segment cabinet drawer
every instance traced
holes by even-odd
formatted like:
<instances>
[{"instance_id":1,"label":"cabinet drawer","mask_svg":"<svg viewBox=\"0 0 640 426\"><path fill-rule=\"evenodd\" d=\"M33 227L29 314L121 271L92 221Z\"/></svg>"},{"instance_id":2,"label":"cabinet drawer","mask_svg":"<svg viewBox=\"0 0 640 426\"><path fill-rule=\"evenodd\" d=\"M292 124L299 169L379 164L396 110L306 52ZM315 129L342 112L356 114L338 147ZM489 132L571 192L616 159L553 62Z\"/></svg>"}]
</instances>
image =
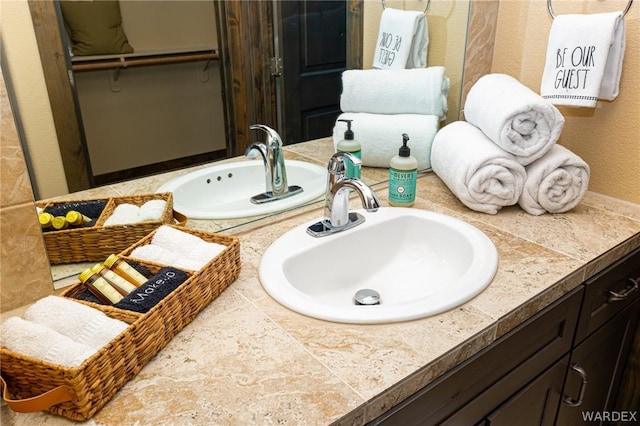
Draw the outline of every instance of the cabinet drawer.
<instances>
[{"instance_id":1,"label":"cabinet drawer","mask_svg":"<svg viewBox=\"0 0 640 426\"><path fill-rule=\"evenodd\" d=\"M484 393L484 401L491 400L494 406L474 405L472 409L465 411L465 420L476 419L473 423L488 414L490 410L504 401L520 389L523 383L527 383L568 352L571 346L583 294L583 286L576 289L513 330L473 357L439 378L369 424L372 425L421 425L440 424L466 405ZM517 380L502 380L517 368ZM491 388L490 393L484 392Z\"/></svg>"},{"instance_id":2,"label":"cabinet drawer","mask_svg":"<svg viewBox=\"0 0 640 426\"><path fill-rule=\"evenodd\" d=\"M640 296L640 258L640 248L636 250L605 269L593 277L586 281L586 287L584 303L581 312L578 329L576 335L576 343L580 342Z\"/></svg>"}]
</instances>

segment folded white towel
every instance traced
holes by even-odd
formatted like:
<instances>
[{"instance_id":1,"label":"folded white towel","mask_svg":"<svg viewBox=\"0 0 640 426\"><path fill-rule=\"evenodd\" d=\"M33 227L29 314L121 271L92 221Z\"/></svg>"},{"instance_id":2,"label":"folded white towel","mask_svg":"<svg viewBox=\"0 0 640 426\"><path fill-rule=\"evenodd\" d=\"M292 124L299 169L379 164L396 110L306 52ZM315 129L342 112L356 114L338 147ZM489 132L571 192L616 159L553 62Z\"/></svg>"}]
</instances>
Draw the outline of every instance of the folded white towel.
<instances>
[{"instance_id":1,"label":"folded white towel","mask_svg":"<svg viewBox=\"0 0 640 426\"><path fill-rule=\"evenodd\" d=\"M576 14L556 16L551 26L540 93L553 104L580 107L595 107L598 99L611 100L617 98L625 48L625 25L621 11L597 14Z\"/></svg>"},{"instance_id":2,"label":"folded white towel","mask_svg":"<svg viewBox=\"0 0 640 426\"><path fill-rule=\"evenodd\" d=\"M441 129L436 135L432 146L431 162L433 170L436 174L459 199L466 206L474 210L490 214L496 214L500 208L516 204L521 194L526 176L525 168L518 162L514 156L501 149L487 138L478 128L464 121L458 121L450 124Z\"/></svg>"},{"instance_id":3,"label":"folded white towel","mask_svg":"<svg viewBox=\"0 0 640 426\"><path fill-rule=\"evenodd\" d=\"M104 226L110 226L137 223L147 221L159 220L161 218L166 206L166 200L149 200L141 206L125 203L117 205L110 217L105 221Z\"/></svg>"},{"instance_id":4,"label":"folded white towel","mask_svg":"<svg viewBox=\"0 0 640 426\"><path fill-rule=\"evenodd\" d=\"M157 245L153 244L148 244L137 247L131 252L130 257L140 260L148 261L163 265L173 265L176 259L176 254Z\"/></svg>"},{"instance_id":5,"label":"folded white towel","mask_svg":"<svg viewBox=\"0 0 640 426\"><path fill-rule=\"evenodd\" d=\"M379 30L372 68L385 69L420 68L426 67L427 63L428 34L427 21L424 13L417 11L407 11L387 8L383 11L380 21Z\"/></svg>"},{"instance_id":6,"label":"folded white towel","mask_svg":"<svg viewBox=\"0 0 640 426\"><path fill-rule=\"evenodd\" d=\"M347 70L342 73L342 93L340 99L340 105L342 112L358 112L380 114L416 114L435 115L444 121L448 108L447 100L451 83L445 73L445 67L435 66L430 68L387 70Z\"/></svg>"},{"instance_id":7,"label":"folded white towel","mask_svg":"<svg viewBox=\"0 0 640 426\"><path fill-rule=\"evenodd\" d=\"M2 345L8 350L65 367L77 367L94 354L97 350L87 345L75 342L71 339L43 325L34 323L15 316L6 319L2 324L1 329Z\"/></svg>"},{"instance_id":8,"label":"folded white towel","mask_svg":"<svg viewBox=\"0 0 640 426\"><path fill-rule=\"evenodd\" d=\"M195 235L181 231L169 226L163 225L156 230L151 240L151 244L139 247L132 251L131 257L141 260L146 260L183 269L194 270L199 270L225 249L225 245L205 241Z\"/></svg>"},{"instance_id":9,"label":"folded white towel","mask_svg":"<svg viewBox=\"0 0 640 426\"><path fill-rule=\"evenodd\" d=\"M410 138L409 146L412 154L416 159L420 170L431 168L431 146L439 125L438 117L434 115L400 114L386 115L362 113L342 113L337 120L345 119L353 121L351 126L356 138L361 143L361 157L363 166L388 168L392 157L398 154L398 150L402 145L402 134L407 133ZM346 123L337 121L333 131L333 141L335 147L347 128Z\"/></svg>"},{"instance_id":10,"label":"folded white towel","mask_svg":"<svg viewBox=\"0 0 640 426\"><path fill-rule=\"evenodd\" d=\"M139 211L138 218L141 221L152 221L159 220L162 216L166 207L166 200L157 199L148 201L139 207Z\"/></svg>"},{"instance_id":11,"label":"folded white towel","mask_svg":"<svg viewBox=\"0 0 640 426\"><path fill-rule=\"evenodd\" d=\"M472 86L465 101L464 110L465 119L470 123L481 129L490 139L504 150L516 156L517 160L524 166L543 156L558 139L564 125L564 118L555 106L550 103L512 77L504 74L490 74L482 77Z\"/></svg>"},{"instance_id":12,"label":"folded white towel","mask_svg":"<svg viewBox=\"0 0 640 426\"><path fill-rule=\"evenodd\" d=\"M66 298L57 296L48 296L37 301L24 312L23 317L27 320L50 328L68 337L74 341L91 347L97 350L103 347L128 327L127 323L109 317L101 311Z\"/></svg>"},{"instance_id":13,"label":"folded white towel","mask_svg":"<svg viewBox=\"0 0 640 426\"><path fill-rule=\"evenodd\" d=\"M127 203L123 203L116 206L113 212L105 222L103 226L109 226L126 224L139 222L139 207L135 205Z\"/></svg>"},{"instance_id":14,"label":"folded white towel","mask_svg":"<svg viewBox=\"0 0 640 426\"><path fill-rule=\"evenodd\" d=\"M188 271L197 271L206 265L210 259L194 257L195 258L179 258L174 261L173 266L180 269Z\"/></svg>"},{"instance_id":15,"label":"folded white towel","mask_svg":"<svg viewBox=\"0 0 640 426\"><path fill-rule=\"evenodd\" d=\"M588 189L590 170L588 164L571 151L559 145L554 145L549 152L542 157L526 167L527 176L522 194L519 200L519 204L524 210L533 215L540 215L546 212L553 213L561 213L570 210L579 204Z\"/></svg>"},{"instance_id":16,"label":"folded white towel","mask_svg":"<svg viewBox=\"0 0 640 426\"><path fill-rule=\"evenodd\" d=\"M173 227L167 226L162 226L157 229L152 238L152 244L156 245L182 256L188 255L193 252L194 249L203 250L207 250L208 245L224 248L224 246L219 244L211 243L206 242L196 235L181 231Z\"/></svg>"}]
</instances>

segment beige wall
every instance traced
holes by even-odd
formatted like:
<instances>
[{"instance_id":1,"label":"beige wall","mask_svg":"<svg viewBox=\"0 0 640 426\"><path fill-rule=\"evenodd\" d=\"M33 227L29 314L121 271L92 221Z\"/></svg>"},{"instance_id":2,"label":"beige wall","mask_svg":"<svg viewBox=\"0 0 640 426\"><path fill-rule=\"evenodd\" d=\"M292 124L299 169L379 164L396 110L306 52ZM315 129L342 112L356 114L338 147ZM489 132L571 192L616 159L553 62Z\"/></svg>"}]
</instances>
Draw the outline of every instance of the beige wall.
<instances>
[{"instance_id":1,"label":"beige wall","mask_svg":"<svg viewBox=\"0 0 640 426\"><path fill-rule=\"evenodd\" d=\"M41 198L45 198L68 193L67 186L50 105L27 0L0 0L0 16L2 27L2 48L8 63L2 63L6 73L12 76L13 89L16 95L16 108L20 115L24 131L28 152L31 159L35 190Z\"/></svg>"},{"instance_id":2,"label":"beige wall","mask_svg":"<svg viewBox=\"0 0 640 426\"><path fill-rule=\"evenodd\" d=\"M31 185L7 93L2 69L0 69L0 183L0 238L2 242L0 253L0 311L4 312L33 302L52 293L53 285L48 260L40 227L38 223Z\"/></svg>"},{"instance_id":3,"label":"beige wall","mask_svg":"<svg viewBox=\"0 0 640 426\"><path fill-rule=\"evenodd\" d=\"M590 190L640 204L640 6L640 2L635 2L625 17L626 27L626 48L619 97L613 101L599 101L595 109L560 107L566 121L559 143L581 156L591 167ZM507 1L502 0L500 4L492 68L492 72L503 73L511 75L533 90L539 92L545 58L547 41L552 19L548 13L545 0L529 0ZM568 1L554 0L552 4L556 15L570 13L597 13L623 10L628 0L614 0L600 1L590 0Z\"/></svg>"}]
</instances>

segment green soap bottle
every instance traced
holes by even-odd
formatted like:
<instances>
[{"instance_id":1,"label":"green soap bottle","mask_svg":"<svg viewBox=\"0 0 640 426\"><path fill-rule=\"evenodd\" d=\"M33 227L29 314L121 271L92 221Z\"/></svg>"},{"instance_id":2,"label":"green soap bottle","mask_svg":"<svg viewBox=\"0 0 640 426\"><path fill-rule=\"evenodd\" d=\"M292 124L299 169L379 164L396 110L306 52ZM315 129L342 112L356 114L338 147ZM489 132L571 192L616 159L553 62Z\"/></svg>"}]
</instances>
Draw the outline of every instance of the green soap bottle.
<instances>
[{"instance_id":1,"label":"green soap bottle","mask_svg":"<svg viewBox=\"0 0 640 426\"><path fill-rule=\"evenodd\" d=\"M410 149L407 144L409 137L407 134L403 134L403 144L398 154L391 159L389 173L388 199L391 206L404 207L411 207L415 202L418 162L410 153Z\"/></svg>"},{"instance_id":2,"label":"green soap bottle","mask_svg":"<svg viewBox=\"0 0 640 426\"><path fill-rule=\"evenodd\" d=\"M351 129L351 124L353 120L341 119L337 121L347 122L347 129L344 133L344 138L337 143L337 151L350 153L359 159L361 159L361 144L354 138L354 133ZM359 179L361 175L360 168L355 166L350 161L346 161L346 177Z\"/></svg>"}]
</instances>

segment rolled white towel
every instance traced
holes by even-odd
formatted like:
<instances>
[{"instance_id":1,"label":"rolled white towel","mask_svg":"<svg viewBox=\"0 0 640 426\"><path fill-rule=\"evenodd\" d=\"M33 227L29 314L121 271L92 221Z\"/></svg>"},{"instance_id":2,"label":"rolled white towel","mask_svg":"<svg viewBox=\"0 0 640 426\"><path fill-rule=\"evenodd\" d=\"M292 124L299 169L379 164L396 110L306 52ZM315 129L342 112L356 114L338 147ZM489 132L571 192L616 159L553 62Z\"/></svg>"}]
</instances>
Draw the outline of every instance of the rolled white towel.
<instances>
[{"instance_id":1,"label":"rolled white towel","mask_svg":"<svg viewBox=\"0 0 640 426\"><path fill-rule=\"evenodd\" d=\"M70 338L59 333L43 325L34 323L15 316L6 319L1 326L2 345L8 350L65 367L77 367L96 352L94 348L81 343L75 342Z\"/></svg>"},{"instance_id":2,"label":"rolled white towel","mask_svg":"<svg viewBox=\"0 0 640 426\"><path fill-rule=\"evenodd\" d=\"M164 212L166 205L166 201L164 200L157 199L148 201L142 205L139 209L139 221L152 221L159 220Z\"/></svg>"},{"instance_id":3,"label":"rolled white towel","mask_svg":"<svg viewBox=\"0 0 640 426\"><path fill-rule=\"evenodd\" d=\"M445 68L439 66L424 68L389 70L348 70L343 72L342 77L343 90L339 101L342 112L370 113L375 114L413 114L436 115L441 120L445 120L448 107L447 101L450 85L449 79L445 74Z\"/></svg>"},{"instance_id":4,"label":"rolled white towel","mask_svg":"<svg viewBox=\"0 0 640 426\"><path fill-rule=\"evenodd\" d=\"M224 245L215 243L207 242L195 235L184 232L169 226L163 225L157 229L152 238L151 243L171 252L175 254L175 258L174 262L167 265L179 267L177 260L188 261L192 267L187 269L199 270L227 247Z\"/></svg>"},{"instance_id":5,"label":"rolled white towel","mask_svg":"<svg viewBox=\"0 0 640 426\"><path fill-rule=\"evenodd\" d=\"M466 120L480 129L496 144L506 151L516 156L517 160L523 165L527 165L544 155L558 139L564 126L564 118L556 107L525 86L513 77L505 74L488 74L479 79L472 87L467 96L464 106L464 115Z\"/></svg>"},{"instance_id":6,"label":"rolled white towel","mask_svg":"<svg viewBox=\"0 0 640 426\"><path fill-rule=\"evenodd\" d=\"M546 212L553 213L563 213L577 206L584 196L588 188L590 173L590 167L581 158L566 148L555 144L544 156L526 167L527 176L522 194L519 200L519 204L524 210L533 215L540 215Z\"/></svg>"},{"instance_id":7,"label":"rolled white towel","mask_svg":"<svg viewBox=\"0 0 640 426\"><path fill-rule=\"evenodd\" d=\"M128 327L127 323L109 317L99 310L64 297L54 296L48 296L37 301L24 312L23 317L27 320L50 328L78 343L84 344L98 350L107 344Z\"/></svg>"},{"instance_id":8,"label":"rolled white towel","mask_svg":"<svg viewBox=\"0 0 640 426\"><path fill-rule=\"evenodd\" d=\"M183 268L194 270L198 270L204 266L226 248L225 246L219 244L204 242L204 243L194 246L192 250L181 257L179 262L176 266L183 265ZM186 265L190 265L192 267L187 267Z\"/></svg>"},{"instance_id":9,"label":"rolled white towel","mask_svg":"<svg viewBox=\"0 0 640 426\"><path fill-rule=\"evenodd\" d=\"M209 260L202 261L202 260L186 258L187 257L182 257L175 260L173 266L180 269L190 271L197 271L203 267Z\"/></svg>"},{"instance_id":10,"label":"rolled white towel","mask_svg":"<svg viewBox=\"0 0 640 426\"><path fill-rule=\"evenodd\" d=\"M460 200L463 204L474 210L490 214L496 214L502 207L516 204L521 194L526 176L525 168L519 163L513 155L506 152L490 141L478 128L464 121L458 121L445 126L436 134L433 144L431 156L431 163L434 172Z\"/></svg>"},{"instance_id":11,"label":"rolled white towel","mask_svg":"<svg viewBox=\"0 0 640 426\"><path fill-rule=\"evenodd\" d=\"M402 134L406 133L410 138L409 146L411 150L411 155L416 158L420 170L431 168L431 146L439 125L438 117L434 115L400 114L388 115L361 113L342 113L337 120L345 119L352 120L352 129L355 134L355 138L360 141L362 162L363 166L388 168L392 157L398 154L398 150L402 145ZM333 142L335 147L347 128L346 123L337 121L333 131Z\"/></svg>"},{"instance_id":12,"label":"rolled white towel","mask_svg":"<svg viewBox=\"0 0 640 426\"><path fill-rule=\"evenodd\" d=\"M137 247L131 252L130 257L140 260L153 262L164 265L172 265L176 259L176 254L157 245L153 244L148 244Z\"/></svg>"},{"instance_id":13,"label":"rolled white towel","mask_svg":"<svg viewBox=\"0 0 640 426\"><path fill-rule=\"evenodd\" d=\"M136 223L140 221L139 216L139 206L127 203L123 203L116 206L113 212L105 222L104 226L122 225L123 224Z\"/></svg>"}]
</instances>

